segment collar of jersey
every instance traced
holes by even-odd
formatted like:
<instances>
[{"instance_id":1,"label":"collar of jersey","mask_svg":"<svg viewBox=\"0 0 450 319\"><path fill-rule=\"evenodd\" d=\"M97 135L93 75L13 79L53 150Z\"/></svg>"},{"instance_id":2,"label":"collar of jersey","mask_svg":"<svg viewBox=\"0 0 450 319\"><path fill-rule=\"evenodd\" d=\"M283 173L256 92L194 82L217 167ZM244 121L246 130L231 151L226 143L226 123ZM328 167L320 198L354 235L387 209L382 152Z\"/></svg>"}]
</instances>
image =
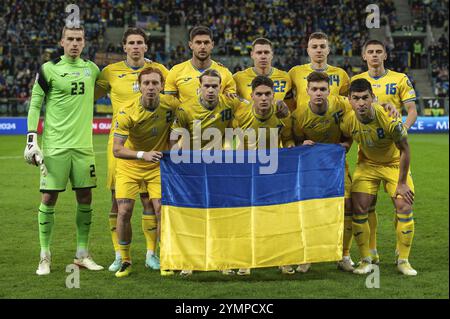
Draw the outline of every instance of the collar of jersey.
<instances>
[{"instance_id":1,"label":"collar of jersey","mask_svg":"<svg viewBox=\"0 0 450 319\"><path fill-rule=\"evenodd\" d=\"M266 117L262 117L262 116L257 114L255 111L254 105L253 102L251 106L252 108L252 112L255 118L260 122L264 122L271 118L274 112L273 107L271 107L271 111L269 113Z\"/></svg>"},{"instance_id":2,"label":"collar of jersey","mask_svg":"<svg viewBox=\"0 0 450 319\"><path fill-rule=\"evenodd\" d=\"M199 103L203 109L207 110L208 111L213 111L217 106L220 102L220 97L218 103L214 108L210 109L208 108L202 103L201 98L199 95L198 98Z\"/></svg>"},{"instance_id":3,"label":"collar of jersey","mask_svg":"<svg viewBox=\"0 0 450 319\"><path fill-rule=\"evenodd\" d=\"M308 108L309 110L313 115L322 117L326 115L328 112L330 108L330 105L328 100L327 98L327 102L326 102L328 106L327 110L322 114L318 114L314 112L313 111L311 108L310 101L308 101Z\"/></svg>"},{"instance_id":4,"label":"collar of jersey","mask_svg":"<svg viewBox=\"0 0 450 319\"><path fill-rule=\"evenodd\" d=\"M381 75L377 77L372 77L369 72L368 70L367 72L370 78L375 79L373 80L377 80L381 78L382 78L388 74L389 70L387 69L386 69L384 74Z\"/></svg>"},{"instance_id":5,"label":"collar of jersey","mask_svg":"<svg viewBox=\"0 0 450 319\"><path fill-rule=\"evenodd\" d=\"M274 71L274 67L271 66L271 70L270 70L269 74L265 75L267 77L273 76L272 75ZM260 75L256 72L255 67L250 68L252 69L253 73L257 76Z\"/></svg>"},{"instance_id":6,"label":"collar of jersey","mask_svg":"<svg viewBox=\"0 0 450 319\"><path fill-rule=\"evenodd\" d=\"M124 64L129 68L130 68L135 71L136 71L144 67L145 66L145 62L146 62L144 59L144 65L140 67L138 66L139 67L134 67L129 65L126 60L124 60Z\"/></svg>"},{"instance_id":7,"label":"collar of jersey","mask_svg":"<svg viewBox=\"0 0 450 319\"><path fill-rule=\"evenodd\" d=\"M320 72L324 72L328 69L329 65L327 63L324 69L313 69L312 64L313 63L309 63L310 70L311 68L313 71Z\"/></svg>"},{"instance_id":8,"label":"collar of jersey","mask_svg":"<svg viewBox=\"0 0 450 319\"><path fill-rule=\"evenodd\" d=\"M192 67L196 70L202 73L207 70L211 68L214 62L215 61L211 60L211 65L207 68L203 69L199 69L192 63L192 59L189 60L189 61Z\"/></svg>"},{"instance_id":9,"label":"collar of jersey","mask_svg":"<svg viewBox=\"0 0 450 319\"><path fill-rule=\"evenodd\" d=\"M61 58L61 60L67 63L74 64L75 64L79 63L82 59L79 57L78 57L74 60L70 58L68 58L64 55L62 55Z\"/></svg>"}]
</instances>

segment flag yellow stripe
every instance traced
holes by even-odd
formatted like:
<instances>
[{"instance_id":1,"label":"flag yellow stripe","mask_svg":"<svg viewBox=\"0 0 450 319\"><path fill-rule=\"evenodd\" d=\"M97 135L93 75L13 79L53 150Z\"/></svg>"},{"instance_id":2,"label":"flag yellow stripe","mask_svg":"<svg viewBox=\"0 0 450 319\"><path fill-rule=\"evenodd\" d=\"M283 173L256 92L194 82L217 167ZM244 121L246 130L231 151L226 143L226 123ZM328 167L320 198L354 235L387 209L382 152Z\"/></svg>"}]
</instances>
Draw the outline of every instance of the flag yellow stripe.
<instances>
[{"instance_id":1,"label":"flag yellow stripe","mask_svg":"<svg viewBox=\"0 0 450 319\"><path fill-rule=\"evenodd\" d=\"M204 209L169 206L162 206L161 263L162 269L188 269L205 271L235 268L255 268L314 262L336 261L342 258L342 245L344 221L344 197L308 200L277 205L251 207L217 208Z\"/></svg>"}]
</instances>

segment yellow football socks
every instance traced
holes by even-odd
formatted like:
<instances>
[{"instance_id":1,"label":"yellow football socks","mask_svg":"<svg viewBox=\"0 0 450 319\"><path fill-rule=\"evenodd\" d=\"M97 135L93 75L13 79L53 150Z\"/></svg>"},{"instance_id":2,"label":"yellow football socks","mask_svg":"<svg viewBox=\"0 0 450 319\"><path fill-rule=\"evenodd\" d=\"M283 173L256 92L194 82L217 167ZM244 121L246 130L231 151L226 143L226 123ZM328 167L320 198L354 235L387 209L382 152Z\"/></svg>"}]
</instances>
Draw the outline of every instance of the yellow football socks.
<instances>
[{"instance_id":1,"label":"yellow football socks","mask_svg":"<svg viewBox=\"0 0 450 319\"><path fill-rule=\"evenodd\" d=\"M408 259L415 231L414 226L413 213L414 212L411 211L402 213L397 212L397 219L398 219L396 232L397 234L397 246L399 254L399 259Z\"/></svg>"},{"instance_id":2,"label":"yellow football socks","mask_svg":"<svg viewBox=\"0 0 450 319\"><path fill-rule=\"evenodd\" d=\"M116 231L117 223L117 214L110 214L109 217L109 221L111 236L114 248L115 252L119 251L119 247L117 229Z\"/></svg>"},{"instance_id":3,"label":"yellow football socks","mask_svg":"<svg viewBox=\"0 0 450 319\"><path fill-rule=\"evenodd\" d=\"M343 245L343 256L348 256L350 255L350 251L352 240L352 212L345 212L344 221Z\"/></svg>"},{"instance_id":4,"label":"yellow football socks","mask_svg":"<svg viewBox=\"0 0 450 319\"><path fill-rule=\"evenodd\" d=\"M366 213L355 212L353 215L353 221L352 225L353 231L353 235L359 247L360 254L362 259L370 258L369 245L370 230L368 222L368 214Z\"/></svg>"},{"instance_id":5,"label":"yellow football socks","mask_svg":"<svg viewBox=\"0 0 450 319\"><path fill-rule=\"evenodd\" d=\"M155 252L156 248L157 226L157 221L156 216L154 212L144 212L142 216L142 228L146 241L147 250L149 250Z\"/></svg>"}]
</instances>

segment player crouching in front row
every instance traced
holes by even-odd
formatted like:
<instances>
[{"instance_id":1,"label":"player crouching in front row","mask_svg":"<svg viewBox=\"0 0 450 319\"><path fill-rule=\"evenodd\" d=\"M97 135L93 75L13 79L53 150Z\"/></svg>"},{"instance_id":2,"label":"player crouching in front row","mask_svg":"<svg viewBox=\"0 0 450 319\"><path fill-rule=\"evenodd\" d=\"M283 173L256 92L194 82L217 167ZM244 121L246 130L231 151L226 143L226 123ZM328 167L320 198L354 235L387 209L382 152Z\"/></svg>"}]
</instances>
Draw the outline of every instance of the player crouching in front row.
<instances>
[{"instance_id":1,"label":"player crouching in front row","mask_svg":"<svg viewBox=\"0 0 450 319\"><path fill-rule=\"evenodd\" d=\"M352 187L353 221L353 235L359 247L361 258L361 264L353 272L357 274L366 274L372 271L371 257L369 247L370 230L368 223L368 209L377 192L380 182L384 183L385 189L391 197L396 210L396 216L398 221L396 230L399 255L397 262L398 269L403 275L416 276L418 272L412 268L408 261L414 234L414 225L412 207L414 200L414 186L409 170L410 152L407 140L407 131L399 118L395 119L389 117L380 104L373 104L375 97L373 93L371 84L365 79L358 79L351 83L349 91L349 99L354 112L348 112L344 117L340 127L344 136L351 138L359 144L358 162L353 176Z\"/></svg>"}]
</instances>

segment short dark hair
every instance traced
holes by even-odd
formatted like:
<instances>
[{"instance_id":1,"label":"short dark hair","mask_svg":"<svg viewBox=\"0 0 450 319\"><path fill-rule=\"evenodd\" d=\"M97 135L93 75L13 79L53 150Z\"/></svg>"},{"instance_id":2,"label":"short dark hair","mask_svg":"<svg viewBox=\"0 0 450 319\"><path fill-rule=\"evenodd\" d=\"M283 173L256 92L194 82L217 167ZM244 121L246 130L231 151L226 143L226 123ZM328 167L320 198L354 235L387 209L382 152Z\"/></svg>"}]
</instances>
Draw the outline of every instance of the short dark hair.
<instances>
[{"instance_id":1,"label":"short dark hair","mask_svg":"<svg viewBox=\"0 0 450 319\"><path fill-rule=\"evenodd\" d=\"M269 40L265 38L259 38L255 39L252 43L252 50L257 44L264 45L269 45L272 49L273 47L272 42Z\"/></svg>"},{"instance_id":2,"label":"short dark hair","mask_svg":"<svg viewBox=\"0 0 450 319\"><path fill-rule=\"evenodd\" d=\"M219 83L221 83L221 77L220 73L216 70L212 69L207 69L209 70L204 71L200 77L199 78L200 83L202 83L202 80L204 76L217 77L219 78Z\"/></svg>"},{"instance_id":3,"label":"short dark hair","mask_svg":"<svg viewBox=\"0 0 450 319\"><path fill-rule=\"evenodd\" d=\"M197 26L192 28L189 34L190 41L192 41L196 35L208 35L210 38L212 42L213 40L213 34L210 28L209 28L205 26Z\"/></svg>"},{"instance_id":4,"label":"short dark hair","mask_svg":"<svg viewBox=\"0 0 450 319\"><path fill-rule=\"evenodd\" d=\"M264 85L270 87L273 91L274 83L269 77L261 75L258 75L253 79L251 83L252 91L253 91L259 86Z\"/></svg>"},{"instance_id":5,"label":"short dark hair","mask_svg":"<svg viewBox=\"0 0 450 319\"><path fill-rule=\"evenodd\" d=\"M373 39L365 42L362 49L362 51L364 54L368 45L378 45L382 46L384 51L386 52L386 47L384 43L378 40Z\"/></svg>"},{"instance_id":6,"label":"short dark hair","mask_svg":"<svg viewBox=\"0 0 450 319\"><path fill-rule=\"evenodd\" d=\"M124 45L128 42L127 41L128 36L133 35L139 35L143 37L145 45L146 43L147 45L147 36L144 30L140 28L135 27L131 27L126 30L123 35L122 40L123 45Z\"/></svg>"},{"instance_id":7,"label":"short dark hair","mask_svg":"<svg viewBox=\"0 0 450 319\"><path fill-rule=\"evenodd\" d=\"M329 77L325 72L313 71L306 77L308 85L312 82L325 82L329 83Z\"/></svg>"},{"instance_id":8,"label":"short dark hair","mask_svg":"<svg viewBox=\"0 0 450 319\"><path fill-rule=\"evenodd\" d=\"M308 41L309 41L313 39L324 39L328 41L328 36L323 32L316 32L312 33L309 37Z\"/></svg>"},{"instance_id":9,"label":"short dark hair","mask_svg":"<svg viewBox=\"0 0 450 319\"><path fill-rule=\"evenodd\" d=\"M83 38L85 33L84 27L81 26L77 27L68 27L64 26L62 30L61 37L61 39L63 39L66 31L82 31L83 33Z\"/></svg>"},{"instance_id":10,"label":"short dark hair","mask_svg":"<svg viewBox=\"0 0 450 319\"><path fill-rule=\"evenodd\" d=\"M151 67L149 67L144 69L139 73L138 78L138 83L141 84L141 79L143 75L154 73L158 74L160 77L161 83L163 87L165 81L164 76L161 71L161 70Z\"/></svg>"},{"instance_id":11,"label":"short dark hair","mask_svg":"<svg viewBox=\"0 0 450 319\"><path fill-rule=\"evenodd\" d=\"M369 91L372 96L373 94L372 86L371 84L368 80L361 78L362 79L357 79L351 82L349 89L349 96L354 92L361 93L359 92Z\"/></svg>"}]
</instances>

